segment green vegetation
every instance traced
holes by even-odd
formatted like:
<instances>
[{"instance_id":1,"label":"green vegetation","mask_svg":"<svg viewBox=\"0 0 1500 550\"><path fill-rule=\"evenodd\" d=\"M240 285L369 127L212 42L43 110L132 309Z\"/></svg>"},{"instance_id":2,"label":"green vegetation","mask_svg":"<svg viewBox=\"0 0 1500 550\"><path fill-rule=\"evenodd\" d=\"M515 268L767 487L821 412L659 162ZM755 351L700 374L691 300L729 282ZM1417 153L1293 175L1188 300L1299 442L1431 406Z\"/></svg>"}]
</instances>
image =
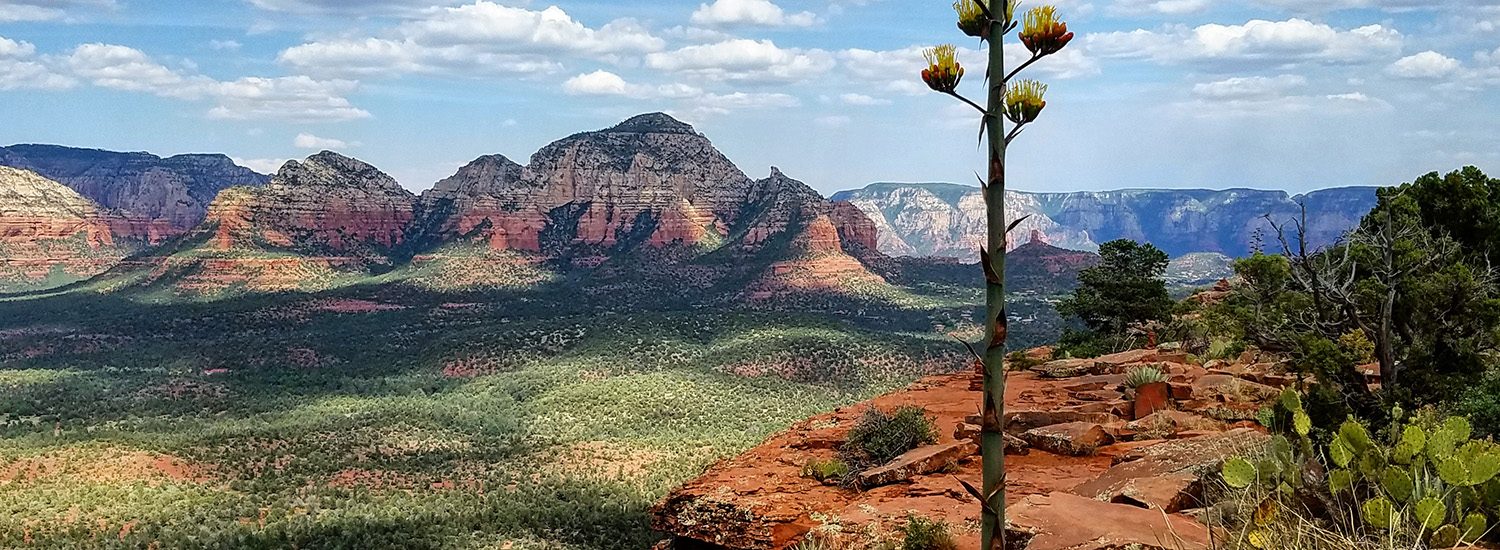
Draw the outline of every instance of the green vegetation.
<instances>
[{"instance_id":1,"label":"green vegetation","mask_svg":"<svg viewBox=\"0 0 1500 550\"><path fill-rule=\"evenodd\" d=\"M1500 182L1469 168L1442 176L1432 173L1404 186L1380 191L1380 205L1340 242L1320 250L1311 249L1301 235L1309 220L1274 225L1281 254L1257 253L1234 264L1242 283L1221 302L1193 312L1194 324L1212 344L1209 356L1225 356L1250 345L1284 354L1295 372L1306 375L1303 395L1288 391L1276 408L1261 412L1260 420L1279 432L1264 452L1227 461L1222 470L1226 491L1215 508L1238 531L1231 548L1443 548L1496 538L1495 522L1500 519L1500 448L1491 439L1500 420L1500 377L1495 360L1500 334L1500 288L1491 266L1500 222Z\"/></svg>"},{"instance_id":2,"label":"green vegetation","mask_svg":"<svg viewBox=\"0 0 1500 550\"><path fill-rule=\"evenodd\" d=\"M909 517L901 529L903 536L903 543L900 550L956 550L958 545L947 523L941 520L933 520L923 517L914 515Z\"/></svg>"},{"instance_id":3,"label":"green vegetation","mask_svg":"<svg viewBox=\"0 0 1500 550\"><path fill-rule=\"evenodd\" d=\"M1138 388L1149 384L1165 382L1168 380L1167 374L1160 368L1156 366L1141 366L1129 369L1125 375L1124 385L1129 388Z\"/></svg>"},{"instance_id":4,"label":"green vegetation","mask_svg":"<svg viewBox=\"0 0 1500 550\"><path fill-rule=\"evenodd\" d=\"M951 308L926 310L846 302L837 310L796 312L725 307L708 311L604 293L583 305L550 298L551 287L455 293L390 282L354 285L318 294L232 295L210 300L182 300L163 293L97 294L81 290L44 298L0 300L0 516L0 547L183 548L644 548L659 538L648 526L648 508L669 491L721 458L738 453L798 420L904 386L920 375L968 369L968 360L946 331L963 317Z\"/></svg>"},{"instance_id":5,"label":"green vegetation","mask_svg":"<svg viewBox=\"0 0 1500 550\"><path fill-rule=\"evenodd\" d=\"M888 413L873 407L867 408L848 433L846 440L840 449L846 460L857 469L866 469L882 465L910 450L936 442L937 436L935 428L925 409L915 406L904 406Z\"/></svg>"},{"instance_id":6,"label":"green vegetation","mask_svg":"<svg viewBox=\"0 0 1500 550\"><path fill-rule=\"evenodd\" d=\"M1079 317L1087 327L1099 335L1122 335L1130 328L1151 321L1167 320L1174 305L1167 291L1164 276L1169 259L1166 254L1150 244L1143 244L1128 240L1117 240L1102 244L1100 249L1101 263L1080 273L1080 284L1073 294L1058 305L1061 314Z\"/></svg>"},{"instance_id":7,"label":"green vegetation","mask_svg":"<svg viewBox=\"0 0 1500 550\"><path fill-rule=\"evenodd\" d=\"M809 477L821 482L842 482L851 472L850 466L842 460L836 459L810 461L804 466L802 476Z\"/></svg>"}]
</instances>

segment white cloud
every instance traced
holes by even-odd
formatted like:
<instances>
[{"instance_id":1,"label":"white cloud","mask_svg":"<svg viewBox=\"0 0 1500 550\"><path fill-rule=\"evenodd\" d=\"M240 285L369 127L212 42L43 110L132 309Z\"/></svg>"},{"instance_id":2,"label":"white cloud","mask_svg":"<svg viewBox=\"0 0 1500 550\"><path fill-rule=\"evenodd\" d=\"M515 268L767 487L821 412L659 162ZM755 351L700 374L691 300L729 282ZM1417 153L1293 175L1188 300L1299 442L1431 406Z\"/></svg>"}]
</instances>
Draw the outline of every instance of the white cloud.
<instances>
[{"instance_id":1,"label":"white cloud","mask_svg":"<svg viewBox=\"0 0 1500 550\"><path fill-rule=\"evenodd\" d=\"M52 21L66 19L70 14L80 11L107 9L113 9L117 7L115 0L0 0L0 22Z\"/></svg>"},{"instance_id":2,"label":"white cloud","mask_svg":"<svg viewBox=\"0 0 1500 550\"><path fill-rule=\"evenodd\" d=\"M1399 59L1387 67L1386 72L1393 76L1409 79L1437 79L1453 75L1461 68L1461 63L1457 60L1434 51L1429 50Z\"/></svg>"},{"instance_id":3,"label":"white cloud","mask_svg":"<svg viewBox=\"0 0 1500 550\"><path fill-rule=\"evenodd\" d=\"M300 149L319 150L336 150L349 148L352 145L342 140L321 137L308 133L300 133L293 139L293 146Z\"/></svg>"},{"instance_id":4,"label":"white cloud","mask_svg":"<svg viewBox=\"0 0 1500 550\"><path fill-rule=\"evenodd\" d=\"M231 81L218 81L205 76L184 74L160 64L141 51L124 46L107 44L84 44L76 48L60 62L73 75L100 87L146 93L183 100L210 100L216 104L208 113L209 118L238 120L268 118L301 121L340 121L370 117L369 113L353 106L345 96L357 89L357 83L343 80L316 80L306 76L268 78L246 77Z\"/></svg>"},{"instance_id":5,"label":"white cloud","mask_svg":"<svg viewBox=\"0 0 1500 550\"><path fill-rule=\"evenodd\" d=\"M769 40L735 39L711 44L687 46L676 50L649 54L646 58L647 67L668 72L683 73L696 78L725 81L790 82L810 79L825 73L835 65L834 55L822 50L808 50L779 47Z\"/></svg>"},{"instance_id":6,"label":"white cloud","mask_svg":"<svg viewBox=\"0 0 1500 550\"><path fill-rule=\"evenodd\" d=\"M1285 21L1253 20L1241 25L1206 24L1193 28L1174 26L1158 31L1140 29L1087 35L1084 42L1089 53L1102 57L1148 60L1159 63L1202 62L1224 61L1237 62L1260 61L1282 65L1304 62L1331 63L1361 63L1390 58L1399 53L1404 40L1398 31L1377 24L1344 30L1302 19L1290 19Z\"/></svg>"},{"instance_id":7,"label":"white cloud","mask_svg":"<svg viewBox=\"0 0 1500 550\"><path fill-rule=\"evenodd\" d=\"M212 40L208 43L211 49L222 51L236 51L242 48L242 44L240 42L233 40Z\"/></svg>"},{"instance_id":8,"label":"white cloud","mask_svg":"<svg viewBox=\"0 0 1500 550\"><path fill-rule=\"evenodd\" d=\"M36 59L34 44L0 37L0 91L23 89L63 89L72 87L77 84L74 79L58 72Z\"/></svg>"},{"instance_id":9,"label":"white cloud","mask_svg":"<svg viewBox=\"0 0 1500 550\"><path fill-rule=\"evenodd\" d=\"M373 12L380 13L393 13L414 12L441 5L451 5L458 2L452 0L249 0L250 4L263 10L310 14L314 13L335 14L352 13L362 15L367 15Z\"/></svg>"},{"instance_id":10,"label":"white cloud","mask_svg":"<svg viewBox=\"0 0 1500 550\"><path fill-rule=\"evenodd\" d=\"M600 70L594 72L575 76L564 82L563 87L564 92L570 95L589 96L619 96L637 99L688 98L703 95L703 90L691 86L680 84L672 84L653 87L628 83L622 77L607 71Z\"/></svg>"},{"instance_id":11,"label":"white cloud","mask_svg":"<svg viewBox=\"0 0 1500 550\"><path fill-rule=\"evenodd\" d=\"M1215 0L1118 0L1110 7L1111 11L1128 15L1136 15L1148 13L1171 15L1179 15L1199 13L1214 5Z\"/></svg>"},{"instance_id":12,"label":"white cloud","mask_svg":"<svg viewBox=\"0 0 1500 550\"><path fill-rule=\"evenodd\" d=\"M230 159L236 164L250 169L256 172L264 174L274 174L290 159L260 159L233 157Z\"/></svg>"},{"instance_id":13,"label":"white cloud","mask_svg":"<svg viewBox=\"0 0 1500 550\"><path fill-rule=\"evenodd\" d=\"M749 92L735 92L724 94L705 94L693 99L690 103L692 112L696 113L700 116L726 114L733 111L779 108L788 108L800 106L800 102L793 96L781 93Z\"/></svg>"},{"instance_id":14,"label":"white cloud","mask_svg":"<svg viewBox=\"0 0 1500 550\"><path fill-rule=\"evenodd\" d=\"M769 0L716 0L711 4L702 4L691 16L691 22L698 25L713 26L725 26L748 25L775 27L804 27L816 24L818 19L816 15L810 12L802 12L790 14Z\"/></svg>"},{"instance_id":15,"label":"white cloud","mask_svg":"<svg viewBox=\"0 0 1500 550\"><path fill-rule=\"evenodd\" d=\"M612 60L622 55L659 51L666 43L633 20L620 19L596 28L585 27L556 5L539 11L501 5L487 0L476 0L473 4L428 10L378 37L333 39L306 43L283 51L278 60L308 74L326 76L375 76L407 73L522 74L553 72L561 69L558 57L568 55Z\"/></svg>"},{"instance_id":16,"label":"white cloud","mask_svg":"<svg viewBox=\"0 0 1500 550\"><path fill-rule=\"evenodd\" d=\"M890 105L892 101L857 93L846 93L839 96L839 100L846 105L857 106L875 106Z\"/></svg>"},{"instance_id":17,"label":"white cloud","mask_svg":"<svg viewBox=\"0 0 1500 550\"><path fill-rule=\"evenodd\" d=\"M354 106L345 96L358 88L358 82L343 80L316 80L306 76L274 78L247 77L230 82L218 82L211 95L219 104L208 112L211 119L253 120L269 118L311 122L331 122L370 118L370 113Z\"/></svg>"},{"instance_id":18,"label":"white cloud","mask_svg":"<svg viewBox=\"0 0 1500 550\"><path fill-rule=\"evenodd\" d=\"M1247 100L1261 100L1281 97L1307 84L1307 79L1299 75L1282 75L1275 77L1237 77L1194 85L1193 95L1208 100L1228 101Z\"/></svg>"}]
</instances>

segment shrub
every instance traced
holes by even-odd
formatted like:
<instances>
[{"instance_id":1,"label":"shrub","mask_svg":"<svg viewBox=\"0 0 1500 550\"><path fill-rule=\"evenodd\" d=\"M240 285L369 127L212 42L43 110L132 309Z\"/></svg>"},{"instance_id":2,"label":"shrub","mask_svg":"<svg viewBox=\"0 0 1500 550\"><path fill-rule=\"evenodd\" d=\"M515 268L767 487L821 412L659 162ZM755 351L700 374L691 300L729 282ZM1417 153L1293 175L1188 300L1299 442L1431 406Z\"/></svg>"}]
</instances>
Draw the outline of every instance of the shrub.
<instances>
[{"instance_id":1,"label":"shrub","mask_svg":"<svg viewBox=\"0 0 1500 550\"><path fill-rule=\"evenodd\" d=\"M1124 383L1128 388L1135 389L1150 384L1165 382L1168 380L1167 374L1160 368L1156 366L1140 366L1131 368L1126 372Z\"/></svg>"},{"instance_id":2,"label":"shrub","mask_svg":"<svg viewBox=\"0 0 1500 550\"><path fill-rule=\"evenodd\" d=\"M1245 342L1232 340L1215 339L1210 342L1205 358L1211 360L1233 360L1243 354L1247 348Z\"/></svg>"},{"instance_id":3,"label":"shrub","mask_svg":"<svg viewBox=\"0 0 1500 550\"><path fill-rule=\"evenodd\" d=\"M1372 432L1352 418L1344 422L1322 452L1312 453L1306 437L1311 424L1295 395L1289 392L1284 408L1298 411L1291 422L1297 441L1278 434L1262 457L1232 458L1222 466L1224 483L1260 503L1252 520L1245 525L1245 535L1256 547L1277 547L1289 533L1282 531L1289 523L1278 520L1278 511L1285 507L1290 524L1307 523L1311 518L1326 528L1352 539L1388 540L1391 547L1444 548L1478 540L1490 532L1491 521L1500 513L1500 480L1500 448L1492 442L1474 439L1469 421L1461 417L1440 418L1432 411L1406 420L1398 408L1391 416L1396 419L1387 429ZM1319 517L1320 510L1306 506L1307 501L1331 504L1332 517ZM1323 476L1324 466L1315 464L1313 456L1327 456L1326 483L1309 483ZM1304 497L1315 492L1318 496L1308 501Z\"/></svg>"},{"instance_id":4,"label":"shrub","mask_svg":"<svg viewBox=\"0 0 1500 550\"><path fill-rule=\"evenodd\" d=\"M849 432L841 450L848 463L860 468L869 468L884 464L906 452L924 445L935 443L937 439L936 428L924 409L916 406L904 406L889 414L873 407L867 408Z\"/></svg>"},{"instance_id":5,"label":"shrub","mask_svg":"<svg viewBox=\"0 0 1500 550\"><path fill-rule=\"evenodd\" d=\"M835 459L823 460L814 459L810 461L803 467L802 476L812 478L820 482L831 481L839 481L849 475L850 469L848 463L836 458Z\"/></svg>"},{"instance_id":6,"label":"shrub","mask_svg":"<svg viewBox=\"0 0 1500 550\"><path fill-rule=\"evenodd\" d=\"M957 548L957 542L951 532L948 524L941 520L933 520L915 515L909 517L906 523L901 530L904 536L903 550L953 550Z\"/></svg>"},{"instance_id":7,"label":"shrub","mask_svg":"<svg viewBox=\"0 0 1500 550\"><path fill-rule=\"evenodd\" d=\"M1500 436L1500 372L1492 371L1465 391L1454 407L1454 413L1471 418L1477 436L1484 437Z\"/></svg>"}]
</instances>

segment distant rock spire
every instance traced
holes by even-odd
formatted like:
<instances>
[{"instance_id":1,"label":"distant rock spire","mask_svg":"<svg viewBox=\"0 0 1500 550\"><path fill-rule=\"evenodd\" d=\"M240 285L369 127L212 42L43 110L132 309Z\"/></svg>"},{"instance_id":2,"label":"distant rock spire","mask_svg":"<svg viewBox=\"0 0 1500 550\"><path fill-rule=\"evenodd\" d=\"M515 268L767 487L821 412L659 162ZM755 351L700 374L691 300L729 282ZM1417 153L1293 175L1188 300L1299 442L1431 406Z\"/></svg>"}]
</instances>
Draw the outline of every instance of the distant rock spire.
<instances>
[{"instance_id":1,"label":"distant rock spire","mask_svg":"<svg viewBox=\"0 0 1500 550\"><path fill-rule=\"evenodd\" d=\"M1033 229L1030 233L1030 237L1029 244L1050 244L1046 235L1040 229Z\"/></svg>"}]
</instances>

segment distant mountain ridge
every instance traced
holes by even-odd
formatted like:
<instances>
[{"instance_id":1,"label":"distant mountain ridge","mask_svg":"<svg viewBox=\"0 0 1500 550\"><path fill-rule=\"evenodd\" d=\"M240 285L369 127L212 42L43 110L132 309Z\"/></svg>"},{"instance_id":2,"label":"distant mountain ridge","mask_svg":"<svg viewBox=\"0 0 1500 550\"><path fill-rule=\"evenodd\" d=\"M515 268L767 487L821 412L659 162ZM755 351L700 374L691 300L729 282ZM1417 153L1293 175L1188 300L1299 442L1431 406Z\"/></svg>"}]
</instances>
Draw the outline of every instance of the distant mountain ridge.
<instances>
[{"instance_id":1,"label":"distant mountain ridge","mask_svg":"<svg viewBox=\"0 0 1500 550\"><path fill-rule=\"evenodd\" d=\"M481 156L418 197L405 190L389 176L367 163L328 151L285 164L267 184L225 188L208 207L203 221L170 243L124 263L97 282L100 287L162 289L178 292L320 290L364 280L403 281L444 289L530 285L585 271L597 280L649 281L664 288L696 289L756 300L792 293L814 293L884 281L864 264L878 258L874 225L855 207L830 202L809 186L772 168L769 177L753 180L720 153L704 135L663 113L640 115L604 130L574 134L542 148L523 166L500 155Z\"/></svg>"},{"instance_id":2,"label":"distant mountain ridge","mask_svg":"<svg viewBox=\"0 0 1500 550\"><path fill-rule=\"evenodd\" d=\"M1284 223L1300 216L1300 203L1307 204L1310 241L1319 244L1332 243L1375 206L1375 187L1349 187L1324 190L1293 196L1283 191L1248 190L1152 189L1063 193L1007 192L1007 215L1012 219L1027 218L1013 233L1011 247L1018 246L1013 237L1039 231L1054 246L1092 252L1103 242L1123 238L1152 243L1174 257L1205 251L1240 257L1249 253L1258 230L1268 240L1273 239L1265 215ZM974 260L985 235L984 203L977 187L943 183L876 183L864 188L834 194L834 201L847 201L863 210L880 229L879 249L886 254L901 256L940 256Z\"/></svg>"},{"instance_id":3,"label":"distant mountain ridge","mask_svg":"<svg viewBox=\"0 0 1500 550\"><path fill-rule=\"evenodd\" d=\"M0 165L27 170L67 186L102 207L129 221L143 233L135 237L155 242L186 232L204 220L209 205L223 189L239 186L259 186L269 182L269 177L237 165L228 156L220 154L186 154L164 158L144 152L117 152L50 145L24 144L0 148Z\"/></svg>"}]
</instances>

